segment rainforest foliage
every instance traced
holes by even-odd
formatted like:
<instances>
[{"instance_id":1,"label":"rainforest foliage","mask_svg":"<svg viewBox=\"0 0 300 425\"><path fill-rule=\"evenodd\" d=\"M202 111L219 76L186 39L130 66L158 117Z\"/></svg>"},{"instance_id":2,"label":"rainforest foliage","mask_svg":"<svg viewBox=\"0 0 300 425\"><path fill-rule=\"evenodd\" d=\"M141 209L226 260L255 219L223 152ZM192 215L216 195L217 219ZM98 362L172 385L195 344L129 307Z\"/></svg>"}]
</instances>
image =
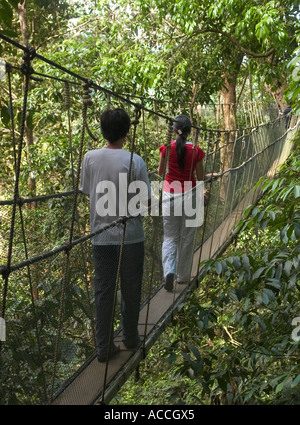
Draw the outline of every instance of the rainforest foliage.
<instances>
[{"instance_id":1,"label":"rainforest foliage","mask_svg":"<svg viewBox=\"0 0 300 425\"><path fill-rule=\"evenodd\" d=\"M248 404L291 405L300 403L299 345L300 341L299 293L300 287L300 164L298 150L300 141L299 136L294 151L273 179L261 179L264 195L258 205L245 208L245 217L239 224L240 232L235 241L222 256L206 262L206 274L198 289L173 321L140 368L140 380L128 382L115 399L113 403L168 404Z\"/></svg>"},{"instance_id":2,"label":"rainforest foliage","mask_svg":"<svg viewBox=\"0 0 300 425\"><path fill-rule=\"evenodd\" d=\"M299 42L300 38L299 2L295 0L115 0L0 0L0 33L21 45L31 46L42 56L108 89L171 115L182 109L205 128L220 127L229 131L246 124L238 113L245 105L263 104L275 100L280 112L290 103L297 118L300 110ZM299 277L300 247L299 198L300 192L299 139L293 153L273 180L261 180L264 195L258 206L248 206L234 243L222 257L207 262L205 279L149 354L140 370L140 382L130 379L113 403L260 404L299 404L300 377L296 362L299 358ZM31 62L34 72L29 87L19 191L23 198L72 190L82 128L81 86L66 73L35 57ZM40 319L40 340L45 343L44 375L53 370L53 348L58 325L61 281L61 265L55 257L52 262L31 270L33 285L29 291L26 272L20 279L11 278L6 309L11 316L9 355L1 374L0 404L36 404L35 384L46 387L39 369L41 360L33 335L31 314L28 307L31 297L36 301L35 312ZM22 50L0 38L0 201L12 199L15 181L16 143L20 134L20 123L24 89L24 77L21 72ZM52 199L45 205L32 203L23 208L13 252L13 263L49 250L65 242L72 213L72 200ZM67 336L61 349L63 361L76 369L80 359L88 357L93 351L92 335L88 335L89 344L84 343L94 316L84 286L90 283L90 275L85 273L82 254L74 250L71 285L67 289L65 303ZM134 149L145 158L149 170L156 170L158 163L158 145L165 141L166 123L150 114L144 114ZM99 113L108 106L128 106L117 99L94 90L91 94L93 105L88 112L88 121L92 132L99 136ZM0 265L7 263L11 218L9 207L2 207L0 219ZM86 230L88 223L88 206L83 200L79 205L76 227ZM191 115L196 106L212 104L213 114ZM223 109L223 120L214 118L219 103L237 106ZM22 247L22 229L25 225L28 231L28 246ZM66 103L66 79L70 81L71 108ZM99 141L91 140L84 148L89 149L103 144L101 137ZM91 262L89 247L85 246L86 263ZM73 355L75 338L81 349ZM0 287L1 299L5 290L2 279ZM19 294L13 303L9 294ZM38 400L43 400L42 389Z\"/></svg>"}]
</instances>

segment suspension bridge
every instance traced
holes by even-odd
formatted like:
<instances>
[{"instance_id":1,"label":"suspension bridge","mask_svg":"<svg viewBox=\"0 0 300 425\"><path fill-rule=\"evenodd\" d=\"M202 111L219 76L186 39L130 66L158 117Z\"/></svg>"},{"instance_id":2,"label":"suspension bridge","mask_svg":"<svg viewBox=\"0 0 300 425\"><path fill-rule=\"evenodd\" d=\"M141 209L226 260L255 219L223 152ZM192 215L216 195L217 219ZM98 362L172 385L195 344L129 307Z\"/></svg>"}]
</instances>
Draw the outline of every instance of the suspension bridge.
<instances>
[{"instance_id":1,"label":"suspension bridge","mask_svg":"<svg viewBox=\"0 0 300 425\"><path fill-rule=\"evenodd\" d=\"M158 154L158 147L163 143L169 144L172 136L170 125L183 106L147 98L116 93L45 58L29 47L25 47L0 34L0 38L23 52L21 66L5 63L7 103L10 118L4 138L9 144L8 165L3 172L4 179L1 183L0 211L1 221L0 259L1 291L0 404L32 404L77 405L108 404L135 370L192 292L201 282L204 270L203 261L217 256L230 244L246 207L255 204L261 195L259 181L262 176L271 177L279 164L283 163L290 153L299 125L294 116L286 126L286 117L280 116L275 103L232 105L243 125L235 130L218 129L222 119L212 111L222 105L193 110L193 144L200 144L205 151L205 173L218 173L218 179L205 181L208 196L203 225L197 229L194 245L194 253L189 283L175 286L174 292L166 292L162 284L161 249L163 233L161 217L149 214L142 218L146 237L143 293L139 321L140 346L133 352L122 345L120 327L120 309L117 290L115 296L114 331L112 337L121 347L121 352L107 363L99 363L96 358L94 336L93 269L90 241L92 237L88 227L88 201L78 190L81 163L85 151L102 145L97 136L99 130L95 118L102 109L117 106L126 108L132 118L132 130L128 149L140 153L148 166L154 162L149 153L149 147ZM39 108L32 100L37 93L30 85L39 85L39 94L51 87L63 104L60 113L61 122L55 121L52 128L53 134L43 141L47 146L43 149L36 139L37 151L45 155L49 145L54 144L62 160L46 170L48 189L58 187L60 191L49 193L37 180L35 190L41 193L28 195L28 180L34 160L25 141L28 117ZM21 75L24 80L24 96L17 123L11 87L14 75ZM60 73L60 77L35 72L32 64L37 60L44 62ZM156 171L149 169L149 176L152 181L160 179ZM123 225L130 217L118 219L113 225ZM34 129L40 137L44 132L39 129Z\"/></svg>"}]
</instances>

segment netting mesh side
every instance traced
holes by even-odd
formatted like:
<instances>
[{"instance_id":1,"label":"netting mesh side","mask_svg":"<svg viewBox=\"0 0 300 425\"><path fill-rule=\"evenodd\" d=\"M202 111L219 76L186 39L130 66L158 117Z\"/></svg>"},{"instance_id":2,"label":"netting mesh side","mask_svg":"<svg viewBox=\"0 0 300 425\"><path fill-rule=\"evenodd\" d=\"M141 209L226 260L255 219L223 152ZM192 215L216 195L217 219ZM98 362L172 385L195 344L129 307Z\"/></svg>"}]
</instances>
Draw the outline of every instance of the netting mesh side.
<instances>
[{"instance_id":1,"label":"netting mesh side","mask_svg":"<svg viewBox=\"0 0 300 425\"><path fill-rule=\"evenodd\" d=\"M237 138L234 143L232 169L217 180L208 185L209 189L209 202L205 209L205 223L197 232L195 242L195 248L199 247L203 244L234 210L238 205L240 210L239 212L241 217L242 210L248 206L243 201L245 197L255 186L261 177L267 174L270 170L274 170L278 164L282 161L281 155L286 156L292 145L285 141L288 136L283 120L280 120L273 124L262 126L253 131L249 134L245 134ZM206 164L206 172L212 172L220 169L220 163L221 149L216 148L208 153ZM247 201L251 204L258 196L260 191L256 191L255 197ZM225 196L221 197L222 192Z\"/></svg>"}]
</instances>

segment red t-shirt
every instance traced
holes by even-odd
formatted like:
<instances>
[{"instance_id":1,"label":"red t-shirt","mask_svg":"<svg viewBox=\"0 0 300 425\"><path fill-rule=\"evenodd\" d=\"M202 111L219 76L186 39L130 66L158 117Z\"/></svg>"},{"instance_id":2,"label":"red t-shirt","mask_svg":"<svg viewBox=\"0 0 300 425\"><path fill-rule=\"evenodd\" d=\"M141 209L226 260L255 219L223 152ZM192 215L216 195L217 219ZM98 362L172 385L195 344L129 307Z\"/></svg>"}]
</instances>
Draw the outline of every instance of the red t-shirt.
<instances>
[{"instance_id":1,"label":"red t-shirt","mask_svg":"<svg viewBox=\"0 0 300 425\"><path fill-rule=\"evenodd\" d=\"M184 192L184 189L188 190L195 186L196 182L194 174L197 163L201 161L205 156L205 154L202 149L198 146L194 146L192 143L186 142L186 152L184 162L184 170L180 170L178 163L178 158L176 148L176 142L172 141L170 146L171 150L169 155L168 168L168 172L166 175L164 186L164 191L173 193ZM166 145L162 145L159 149L162 156L165 158L167 149ZM188 184L184 185L184 182L192 182ZM171 183L173 185L170 187Z\"/></svg>"}]
</instances>

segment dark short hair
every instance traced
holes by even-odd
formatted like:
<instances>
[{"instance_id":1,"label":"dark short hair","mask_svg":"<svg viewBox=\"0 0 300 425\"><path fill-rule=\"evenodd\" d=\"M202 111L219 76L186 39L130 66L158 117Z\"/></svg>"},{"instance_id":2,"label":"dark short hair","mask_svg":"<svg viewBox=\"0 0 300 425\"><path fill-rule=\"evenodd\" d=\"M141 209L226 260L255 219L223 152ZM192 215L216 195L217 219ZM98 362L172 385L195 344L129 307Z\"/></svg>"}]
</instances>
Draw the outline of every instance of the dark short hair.
<instances>
[{"instance_id":1,"label":"dark short hair","mask_svg":"<svg viewBox=\"0 0 300 425\"><path fill-rule=\"evenodd\" d=\"M127 112L121 108L115 108L117 109L107 110L102 113L100 118L101 130L103 137L111 143L113 143L124 137L128 134L130 126L130 118Z\"/></svg>"}]
</instances>

